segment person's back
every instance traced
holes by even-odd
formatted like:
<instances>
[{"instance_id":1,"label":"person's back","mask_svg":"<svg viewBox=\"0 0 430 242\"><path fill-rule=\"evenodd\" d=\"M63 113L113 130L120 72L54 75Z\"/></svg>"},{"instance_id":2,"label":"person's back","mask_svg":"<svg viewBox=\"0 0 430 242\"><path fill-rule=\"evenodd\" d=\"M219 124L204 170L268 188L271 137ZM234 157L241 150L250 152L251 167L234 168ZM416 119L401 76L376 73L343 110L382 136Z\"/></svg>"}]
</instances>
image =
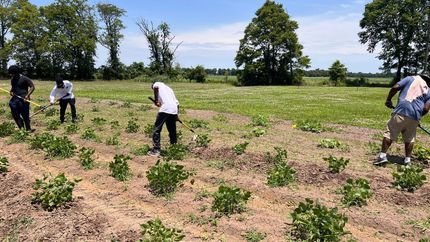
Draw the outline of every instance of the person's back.
<instances>
[{"instance_id":1,"label":"person's back","mask_svg":"<svg viewBox=\"0 0 430 242\"><path fill-rule=\"evenodd\" d=\"M422 116L422 112L425 104L430 98L429 88L425 80L418 75L416 76L410 76L403 79L398 83L400 87L400 92L398 100L396 107L393 112L410 118L416 120L420 120Z\"/></svg>"},{"instance_id":2,"label":"person's back","mask_svg":"<svg viewBox=\"0 0 430 242\"><path fill-rule=\"evenodd\" d=\"M155 82L153 85L153 89L158 89L158 100L156 101L160 102L160 107L159 112L167 113L172 114L178 114L178 109L177 109L179 102L178 102L172 89L168 86L161 82Z\"/></svg>"}]
</instances>

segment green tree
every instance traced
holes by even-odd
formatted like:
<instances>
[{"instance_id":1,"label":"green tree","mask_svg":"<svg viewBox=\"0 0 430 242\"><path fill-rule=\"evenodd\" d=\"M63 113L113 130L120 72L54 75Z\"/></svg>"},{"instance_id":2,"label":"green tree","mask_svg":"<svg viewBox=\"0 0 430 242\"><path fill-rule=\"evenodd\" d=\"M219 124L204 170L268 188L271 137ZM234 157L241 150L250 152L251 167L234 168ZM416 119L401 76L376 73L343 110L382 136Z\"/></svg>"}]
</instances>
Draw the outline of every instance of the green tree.
<instances>
[{"instance_id":1,"label":"green tree","mask_svg":"<svg viewBox=\"0 0 430 242\"><path fill-rule=\"evenodd\" d=\"M7 66L9 59L11 50L10 49L10 45L8 45L7 34L9 33L13 20L12 20L14 8L13 10L13 4L16 2L13 0L0 0L0 75L5 76L7 72Z\"/></svg>"},{"instance_id":2,"label":"green tree","mask_svg":"<svg viewBox=\"0 0 430 242\"><path fill-rule=\"evenodd\" d=\"M19 0L15 3L15 7L13 19L13 23L11 27L11 33L13 33L13 38L11 42L11 48L13 52L12 57L29 76L46 77L49 72L49 60L47 57L47 53L48 35L44 28L44 21L37 7L26 0Z\"/></svg>"},{"instance_id":3,"label":"green tree","mask_svg":"<svg viewBox=\"0 0 430 242\"><path fill-rule=\"evenodd\" d=\"M112 4L106 4L100 3L96 5L101 21L104 25L101 29L103 30L99 36L99 41L102 46L106 47L109 51L109 58L108 62L110 71L109 75L105 76L104 75L104 79L122 79L121 72L121 64L119 58L119 43L123 36L120 31L125 28L121 19L120 18L125 15L125 10L122 9Z\"/></svg>"},{"instance_id":4,"label":"green tree","mask_svg":"<svg viewBox=\"0 0 430 242\"><path fill-rule=\"evenodd\" d=\"M191 68L188 73L187 75L187 79L192 80L194 80L199 83L203 83L206 81L207 75L207 74L204 67L202 65L198 65L194 68Z\"/></svg>"},{"instance_id":5,"label":"green tree","mask_svg":"<svg viewBox=\"0 0 430 242\"><path fill-rule=\"evenodd\" d=\"M344 83L346 82L347 74L347 68L338 60L336 60L329 69L329 78L335 86L339 86Z\"/></svg>"},{"instance_id":6,"label":"green tree","mask_svg":"<svg viewBox=\"0 0 430 242\"><path fill-rule=\"evenodd\" d=\"M154 73L159 74L165 74L170 75L174 72L173 69L173 64L174 54L181 43L177 44L173 49L173 41L176 36L172 36L169 25L163 21L160 25L155 29L153 23L143 19L141 19L136 23L147 40L149 48L151 54L150 58L151 62L150 64L150 68Z\"/></svg>"},{"instance_id":7,"label":"green tree","mask_svg":"<svg viewBox=\"0 0 430 242\"><path fill-rule=\"evenodd\" d=\"M378 54L377 58L383 61L382 70L389 73L392 69L396 69L396 73L395 82L401 79L402 71L406 74L413 72L423 68L424 54L425 35L427 30L425 23L425 17L429 11L426 7L426 0L376 0L366 5L364 15L360 22L360 27L364 30L358 34L362 44L367 44L369 53L373 53L379 45L382 51Z\"/></svg>"},{"instance_id":8,"label":"green tree","mask_svg":"<svg viewBox=\"0 0 430 242\"><path fill-rule=\"evenodd\" d=\"M301 82L303 73L302 69L309 67L310 59L302 54L302 46L299 42L295 31L298 27L297 22L290 19L289 15L283 8L282 4L278 4L273 1L267 0L261 8L257 10L256 15L245 29L245 34L244 38L240 40L240 46L235 59L236 66L239 68L243 66L243 70L239 72L238 79L244 85L277 85L292 84Z\"/></svg>"},{"instance_id":9,"label":"green tree","mask_svg":"<svg viewBox=\"0 0 430 242\"><path fill-rule=\"evenodd\" d=\"M92 79L95 71L94 64L94 57L96 53L97 27L94 17L93 9L87 4L87 0L56 0L55 2L41 9L46 22L46 26L50 41L48 45L51 64L52 73L65 71L70 78L79 79Z\"/></svg>"}]
</instances>

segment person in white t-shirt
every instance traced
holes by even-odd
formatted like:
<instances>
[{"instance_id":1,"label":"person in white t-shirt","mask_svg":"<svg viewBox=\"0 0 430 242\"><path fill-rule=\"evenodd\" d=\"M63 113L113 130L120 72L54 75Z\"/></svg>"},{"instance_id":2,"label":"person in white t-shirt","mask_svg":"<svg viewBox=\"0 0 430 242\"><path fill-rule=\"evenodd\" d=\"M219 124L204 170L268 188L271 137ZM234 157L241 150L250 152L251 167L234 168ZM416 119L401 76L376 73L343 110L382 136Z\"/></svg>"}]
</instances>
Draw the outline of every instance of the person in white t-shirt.
<instances>
[{"instance_id":1,"label":"person in white t-shirt","mask_svg":"<svg viewBox=\"0 0 430 242\"><path fill-rule=\"evenodd\" d=\"M174 144L177 143L176 122L178 119L179 102L178 102L172 89L162 82L154 82L152 85L154 96L154 104L160 108L155 121L152 139L153 139L153 149L147 154L157 156L160 154L160 140L162 128L165 122L168 132L169 132L170 144Z\"/></svg>"},{"instance_id":2,"label":"person in white t-shirt","mask_svg":"<svg viewBox=\"0 0 430 242\"><path fill-rule=\"evenodd\" d=\"M58 75L56 78L56 84L52 90L50 94L50 103L54 105L56 97L57 98L61 98L59 99L60 109L60 119L61 123L64 123L65 116L65 112L68 104L70 105L72 117L72 122L75 123L77 118L76 109L75 105L76 101L74 95L72 91L73 87L73 85L70 81L66 80L62 80L64 79L62 77Z\"/></svg>"}]
</instances>

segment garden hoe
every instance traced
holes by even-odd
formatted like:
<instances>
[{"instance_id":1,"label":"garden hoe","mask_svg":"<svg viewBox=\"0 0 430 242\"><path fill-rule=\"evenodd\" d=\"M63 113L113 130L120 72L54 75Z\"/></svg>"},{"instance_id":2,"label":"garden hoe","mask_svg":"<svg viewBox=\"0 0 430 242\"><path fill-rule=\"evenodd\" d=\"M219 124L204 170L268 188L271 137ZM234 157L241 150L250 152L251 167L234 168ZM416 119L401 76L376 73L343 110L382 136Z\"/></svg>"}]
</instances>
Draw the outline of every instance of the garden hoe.
<instances>
[{"instance_id":1,"label":"garden hoe","mask_svg":"<svg viewBox=\"0 0 430 242\"><path fill-rule=\"evenodd\" d=\"M32 104L38 107L40 107L42 106L34 102L19 96L13 93L13 96L18 97L20 99L24 100L24 101ZM10 94L10 92L2 88L0 88L0 90L5 92L9 94Z\"/></svg>"},{"instance_id":2,"label":"garden hoe","mask_svg":"<svg viewBox=\"0 0 430 242\"><path fill-rule=\"evenodd\" d=\"M418 127L423 131L429 135L430 135L430 130L426 129L425 127L421 126L421 125L420 123Z\"/></svg>"},{"instance_id":3,"label":"garden hoe","mask_svg":"<svg viewBox=\"0 0 430 242\"><path fill-rule=\"evenodd\" d=\"M55 102L51 104L46 106L42 106L41 109L32 114L30 117L32 117L38 114L39 113L44 111L50 107L54 105L60 100L64 98L69 95L69 93L61 97L54 101Z\"/></svg>"},{"instance_id":4,"label":"garden hoe","mask_svg":"<svg viewBox=\"0 0 430 242\"><path fill-rule=\"evenodd\" d=\"M194 130L185 123L178 118L177 121L181 123L183 126L189 130L194 134L192 138L192 141L195 141L197 139L197 135ZM155 105L156 101L151 97L148 97L148 99L152 101Z\"/></svg>"}]
</instances>

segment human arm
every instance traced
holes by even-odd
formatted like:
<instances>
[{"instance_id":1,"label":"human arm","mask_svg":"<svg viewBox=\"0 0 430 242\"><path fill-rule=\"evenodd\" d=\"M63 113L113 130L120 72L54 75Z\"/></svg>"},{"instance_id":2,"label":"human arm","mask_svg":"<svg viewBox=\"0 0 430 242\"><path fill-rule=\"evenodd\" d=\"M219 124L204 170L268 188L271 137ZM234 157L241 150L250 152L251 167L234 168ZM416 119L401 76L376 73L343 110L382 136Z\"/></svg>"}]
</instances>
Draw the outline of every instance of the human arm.
<instances>
[{"instance_id":1,"label":"human arm","mask_svg":"<svg viewBox=\"0 0 430 242\"><path fill-rule=\"evenodd\" d=\"M30 88L27 95L25 97L26 100L30 100L30 97L33 92L34 92L35 88L35 87L32 81L30 81L32 80L28 78L27 82L28 81L29 88Z\"/></svg>"},{"instance_id":2,"label":"human arm","mask_svg":"<svg viewBox=\"0 0 430 242\"><path fill-rule=\"evenodd\" d=\"M54 104L57 91L57 86L55 85L50 94L50 104Z\"/></svg>"},{"instance_id":3,"label":"human arm","mask_svg":"<svg viewBox=\"0 0 430 242\"><path fill-rule=\"evenodd\" d=\"M428 113L430 109L430 101L429 101L425 103L424 106L422 114L422 116L426 115Z\"/></svg>"},{"instance_id":4,"label":"human arm","mask_svg":"<svg viewBox=\"0 0 430 242\"><path fill-rule=\"evenodd\" d=\"M155 100L154 103L157 107L160 107L161 105L159 101L159 88L155 86L153 87L154 99Z\"/></svg>"},{"instance_id":5,"label":"human arm","mask_svg":"<svg viewBox=\"0 0 430 242\"><path fill-rule=\"evenodd\" d=\"M395 108L392 102L392 99L401 88L402 87L398 84L395 84L390 90L387 97L385 104L386 107L391 108Z\"/></svg>"}]
</instances>

